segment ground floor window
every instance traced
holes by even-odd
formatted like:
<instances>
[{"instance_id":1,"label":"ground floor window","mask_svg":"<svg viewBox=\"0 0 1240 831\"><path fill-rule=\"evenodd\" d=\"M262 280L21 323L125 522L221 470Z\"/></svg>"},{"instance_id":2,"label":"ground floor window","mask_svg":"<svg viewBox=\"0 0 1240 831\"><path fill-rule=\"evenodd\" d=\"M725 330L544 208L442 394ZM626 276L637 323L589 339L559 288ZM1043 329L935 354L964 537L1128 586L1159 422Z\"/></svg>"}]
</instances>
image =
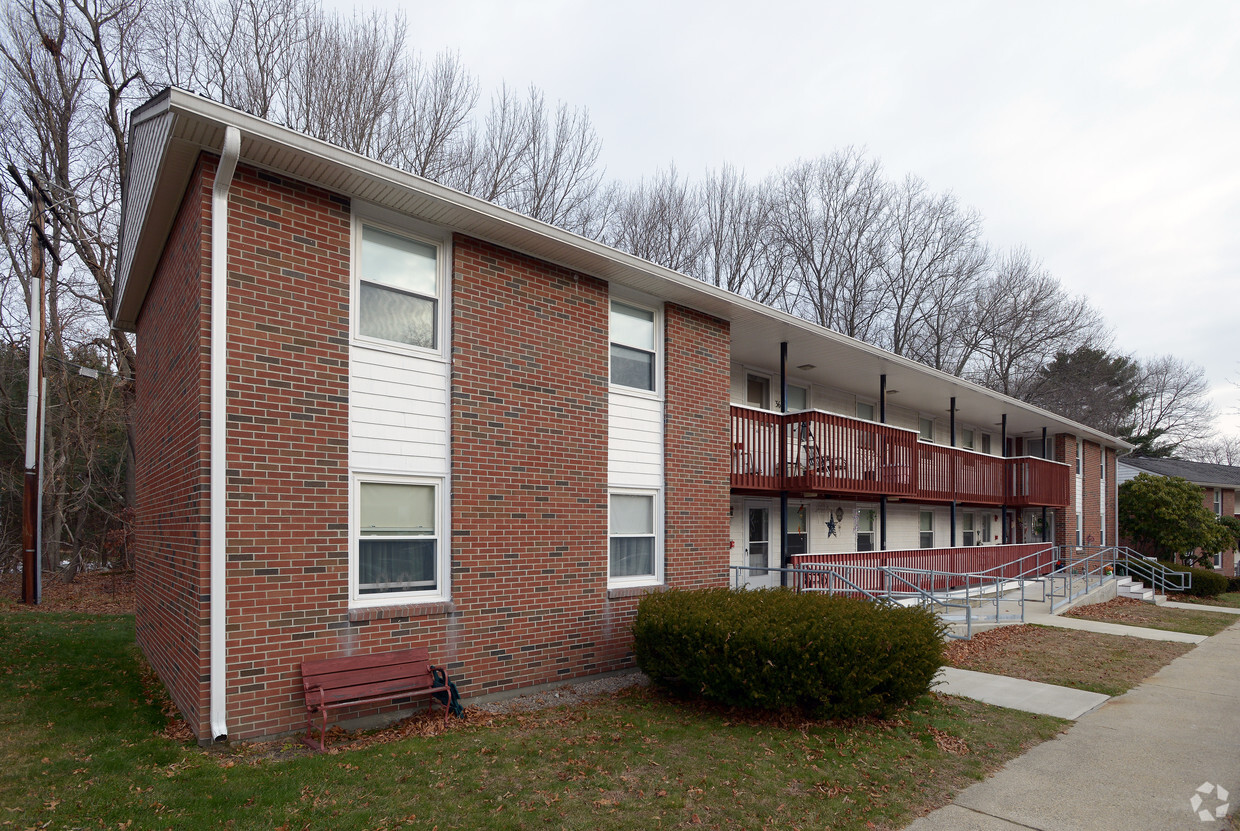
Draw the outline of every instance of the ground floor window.
<instances>
[{"instance_id":1,"label":"ground floor window","mask_svg":"<svg viewBox=\"0 0 1240 831\"><path fill-rule=\"evenodd\" d=\"M934 515L932 511L921 511L919 514L919 546L923 549L934 548Z\"/></svg>"},{"instance_id":2,"label":"ground floor window","mask_svg":"<svg viewBox=\"0 0 1240 831\"><path fill-rule=\"evenodd\" d=\"M440 562L440 485L436 482L360 478L354 482L355 530L352 555L353 598L358 599L376 599L413 594L437 595L441 592Z\"/></svg>"},{"instance_id":3,"label":"ground floor window","mask_svg":"<svg viewBox=\"0 0 1240 831\"><path fill-rule=\"evenodd\" d=\"M649 584L659 580L658 514L657 493L620 492L610 494L609 509L609 579L614 584Z\"/></svg>"},{"instance_id":4,"label":"ground floor window","mask_svg":"<svg viewBox=\"0 0 1240 831\"><path fill-rule=\"evenodd\" d=\"M863 509L859 511L857 520L856 551L874 551L875 510Z\"/></svg>"}]
</instances>

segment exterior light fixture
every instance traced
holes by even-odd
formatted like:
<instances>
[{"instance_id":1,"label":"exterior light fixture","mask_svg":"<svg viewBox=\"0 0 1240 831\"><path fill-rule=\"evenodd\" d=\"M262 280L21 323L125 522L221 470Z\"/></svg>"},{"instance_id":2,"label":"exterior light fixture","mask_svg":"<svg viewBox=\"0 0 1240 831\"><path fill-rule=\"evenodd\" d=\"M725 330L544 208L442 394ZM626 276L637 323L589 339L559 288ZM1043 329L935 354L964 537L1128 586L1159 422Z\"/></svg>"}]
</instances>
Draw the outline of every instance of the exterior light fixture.
<instances>
[{"instance_id":1,"label":"exterior light fixture","mask_svg":"<svg viewBox=\"0 0 1240 831\"><path fill-rule=\"evenodd\" d=\"M808 364L802 364L797 366L797 369L804 371L815 369L817 365L806 363Z\"/></svg>"}]
</instances>

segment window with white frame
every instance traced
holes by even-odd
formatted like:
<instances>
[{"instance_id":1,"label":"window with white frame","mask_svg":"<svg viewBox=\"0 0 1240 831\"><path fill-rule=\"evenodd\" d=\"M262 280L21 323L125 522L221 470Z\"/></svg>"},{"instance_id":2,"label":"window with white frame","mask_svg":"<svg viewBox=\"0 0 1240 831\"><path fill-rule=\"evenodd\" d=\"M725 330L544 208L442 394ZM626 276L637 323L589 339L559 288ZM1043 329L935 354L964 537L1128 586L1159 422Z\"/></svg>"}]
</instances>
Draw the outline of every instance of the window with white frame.
<instances>
[{"instance_id":1,"label":"window with white frame","mask_svg":"<svg viewBox=\"0 0 1240 831\"><path fill-rule=\"evenodd\" d=\"M962 546L973 546L977 544L976 528L975 523L975 514L970 512L962 513L961 520L962 537L961 542Z\"/></svg>"},{"instance_id":2,"label":"window with white frame","mask_svg":"<svg viewBox=\"0 0 1240 831\"><path fill-rule=\"evenodd\" d=\"M1076 544L1079 548L1083 545L1083 515L1079 512L1076 513Z\"/></svg>"},{"instance_id":3,"label":"window with white frame","mask_svg":"<svg viewBox=\"0 0 1240 831\"><path fill-rule=\"evenodd\" d=\"M1076 442L1076 475L1081 476L1083 473L1083 448L1084 442L1078 439Z\"/></svg>"},{"instance_id":4,"label":"window with white frame","mask_svg":"<svg viewBox=\"0 0 1240 831\"><path fill-rule=\"evenodd\" d=\"M958 431L959 445L962 448L972 450L975 445L975 434L973 430L968 428L963 428Z\"/></svg>"},{"instance_id":5,"label":"window with white frame","mask_svg":"<svg viewBox=\"0 0 1240 831\"><path fill-rule=\"evenodd\" d=\"M1222 489L1218 488L1214 488L1214 511L1217 516L1222 516Z\"/></svg>"},{"instance_id":6,"label":"window with white frame","mask_svg":"<svg viewBox=\"0 0 1240 831\"><path fill-rule=\"evenodd\" d=\"M427 349L439 349L439 246L363 223L361 227L356 304L356 332L362 337Z\"/></svg>"},{"instance_id":7,"label":"window with white frame","mask_svg":"<svg viewBox=\"0 0 1240 831\"><path fill-rule=\"evenodd\" d=\"M1025 443L1025 455L1030 457L1045 458L1043 439L1039 438L1037 439L1028 439Z\"/></svg>"},{"instance_id":8,"label":"window with white frame","mask_svg":"<svg viewBox=\"0 0 1240 831\"><path fill-rule=\"evenodd\" d=\"M934 548L934 515L932 511L919 511L919 546L923 549Z\"/></svg>"},{"instance_id":9,"label":"window with white frame","mask_svg":"<svg viewBox=\"0 0 1240 831\"><path fill-rule=\"evenodd\" d=\"M856 551L874 551L875 510L865 509L859 511L857 522Z\"/></svg>"},{"instance_id":10,"label":"window with white frame","mask_svg":"<svg viewBox=\"0 0 1240 831\"><path fill-rule=\"evenodd\" d=\"M651 584L659 579L660 555L657 532L657 495L653 493L613 493L609 496L609 579L612 584Z\"/></svg>"},{"instance_id":11,"label":"window with white frame","mask_svg":"<svg viewBox=\"0 0 1240 831\"><path fill-rule=\"evenodd\" d=\"M933 443L935 439L934 435L935 431L935 420L929 417L921 416L919 419L919 440L926 442Z\"/></svg>"},{"instance_id":12,"label":"window with white frame","mask_svg":"<svg viewBox=\"0 0 1240 831\"><path fill-rule=\"evenodd\" d=\"M987 433L983 433L981 436L981 452L985 454L991 454L991 443L992 439L991 435Z\"/></svg>"},{"instance_id":13,"label":"window with white frame","mask_svg":"<svg viewBox=\"0 0 1240 831\"><path fill-rule=\"evenodd\" d=\"M871 403L861 401L857 401L856 406L856 418L873 422L875 419L875 405Z\"/></svg>"},{"instance_id":14,"label":"window with white frame","mask_svg":"<svg viewBox=\"0 0 1240 831\"><path fill-rule=\"evenodd\" d=\"M363 600L413 595L442 596L440 529L440 489L438 483L359 478L355 483L355 530L352 567L354 599Z\"/></svg>"},{"instance_id":15,"label":"window with white frame","mask_svg":"<svg viewBox=\"0 0 1240 831\"><path fill-rule=\"evenodd\" d=\"M657 319L655 311L612 300L610 307L610 384L641 390L656 391L657 367Z\"/></svg>"}]
</instances>

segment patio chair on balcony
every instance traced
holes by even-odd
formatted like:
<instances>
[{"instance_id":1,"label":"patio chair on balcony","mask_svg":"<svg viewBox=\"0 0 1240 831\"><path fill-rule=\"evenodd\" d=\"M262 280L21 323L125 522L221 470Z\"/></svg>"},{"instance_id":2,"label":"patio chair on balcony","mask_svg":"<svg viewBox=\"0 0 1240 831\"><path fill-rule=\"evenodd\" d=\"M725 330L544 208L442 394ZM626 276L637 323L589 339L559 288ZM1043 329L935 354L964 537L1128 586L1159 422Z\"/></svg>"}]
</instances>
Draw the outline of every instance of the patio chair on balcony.
<instances>
[{"instance_id":1,"label":"patio chair on balcony","mask_svg":"<svg viewBox=\"0 0 1240 831\"><path fill-rule=\"evenodd\" d=\"M799 445L794 466L796 475L802 475L812 473L818 473L830 476L836 476L843 475L844 467L844 460L826 455L819 447L813 431L809 424L804 422L798 425L798 433L797 440Z\"/></svg>"}]
</instances>

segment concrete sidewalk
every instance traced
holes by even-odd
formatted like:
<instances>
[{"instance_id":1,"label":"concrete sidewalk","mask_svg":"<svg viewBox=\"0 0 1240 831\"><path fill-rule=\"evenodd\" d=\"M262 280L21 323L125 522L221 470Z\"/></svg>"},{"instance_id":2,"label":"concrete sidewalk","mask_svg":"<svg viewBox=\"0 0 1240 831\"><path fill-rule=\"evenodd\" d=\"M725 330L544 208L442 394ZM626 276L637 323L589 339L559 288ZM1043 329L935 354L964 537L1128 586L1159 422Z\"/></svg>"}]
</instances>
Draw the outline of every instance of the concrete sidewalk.
<instances>
[{"instance_id":1,"label":"concrete sidewalk","mask_svg":"<svg viewBox=\"0 0 1240 831\"><path fill-rule=\"evenodd\" d=\"M943 666L934 685L934 692L963 697L1002 707L1074 720L1105 703L1110 697L1103 694L1005 676Z\"/></svg>"},{"instance_id":2,"label":"concrete sidewalk","mask_svg":"<svg viewBox=\"0 0 1240 831\"><path fill-rule=\"evenodd\" d=\"M1164 601L1157 604L1161 607L1221 613L1240 615L1240 608L1219 606L1173 601Z\"/></svg>"},{"instance_id":3,"label":"concrete sidewalk","mask_svg":"<svg viewBox=\"0 0 1240 831\"><path fill-rule=\"evenodd\" d=\"M1194 810L1212 811L1222 805L1215 786L1227 791L1231 805L1240 810L1240 648L1240 622L1178 658L1141 685L1085 715L1065 733L1013 760L994 776L961 792L953 803L914 822L906 831L1014 831L1021 828L1048 831L1113 831L1117 829L1194 829L1208 831L1225 827L1222 820L1202 821ZM1195 795L1201 799L1196 810L1190 802ZM1197 792L1208 783L1210 793Z\"/></svg>"},{"instance_id":4,"label":"concrete sidewalk","mask_svg":"<svg viewBox=\"0 0 1240 831\"><path fill-rule=\"evenodd\" d=\"M1074 618L1048 614L1026 614L1025 623L1100 633L1119 635L1153 640L1193 644L1201 644L1209 636L1161 630L1080 618Z\"/></svg>"}]
</instances>

